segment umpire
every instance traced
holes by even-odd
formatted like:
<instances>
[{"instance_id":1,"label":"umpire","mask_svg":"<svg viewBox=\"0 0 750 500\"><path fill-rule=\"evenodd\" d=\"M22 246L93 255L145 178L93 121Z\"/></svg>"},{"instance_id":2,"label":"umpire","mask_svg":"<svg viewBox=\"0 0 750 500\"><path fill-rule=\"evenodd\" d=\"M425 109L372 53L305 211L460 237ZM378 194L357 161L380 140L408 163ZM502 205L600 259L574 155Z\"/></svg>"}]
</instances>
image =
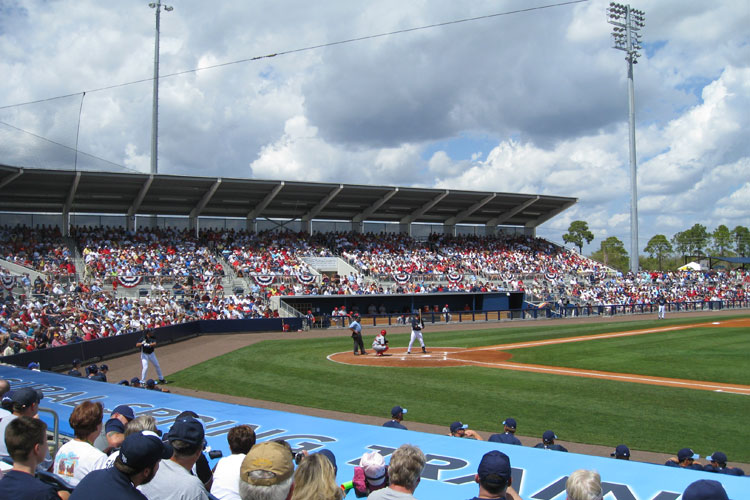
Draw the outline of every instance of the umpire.
<instances>
[{"instance_id":1,"label":"umpire","mask_svg":"<svg viewBox=\"0 0 750 500\"><path fill-rule=\"evenodd\" d=\"M352 316L352 320L349 326L351 332L351 336L353 340L353 347L354 355L358 355L358 348L362 355L367 354L364 347L362 333L362 327L359 321L359 314L355 313Z\"/></svg>"}]
</instances>

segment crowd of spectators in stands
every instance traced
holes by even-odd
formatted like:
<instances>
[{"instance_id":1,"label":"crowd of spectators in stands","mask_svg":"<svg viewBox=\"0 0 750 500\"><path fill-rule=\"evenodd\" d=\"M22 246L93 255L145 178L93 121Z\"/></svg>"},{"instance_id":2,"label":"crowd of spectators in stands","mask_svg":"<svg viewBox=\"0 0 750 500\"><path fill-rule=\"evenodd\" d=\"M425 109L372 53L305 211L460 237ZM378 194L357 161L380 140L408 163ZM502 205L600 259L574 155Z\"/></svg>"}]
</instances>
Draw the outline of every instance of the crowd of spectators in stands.
<instances>
[{"instance_id":1,"label":"crowd of spectators in stands","mask_svg":"<svg viewBox=\"0 0 750 500\"><path fill-rule=\"evenodd\" d=\"M72 254L57 228L28 228L20 226L2 228L2 257L7 261L25 265L34 270L53 271L46 279L25 274L15 277L18 285L36 298L16 299L14 310L0 313L0 333L23 335L26 340L45 329L48 345L122 333L146 325L172 324L199 318L269 317L274 314L264 305L273 295L331 295L525 291L527 301L568 314L570 308L617 305L651 305L662 295L669 303L748 299L745 291L750 274L743 270L704 272L700 271L624 274L541 239L515 235L492 237L432 235L423 242L399 233L365 234L346 232L304 234L285 231L252 233L230 230L206 230L196 236L194 231L165 228L146 228L134 233L111 227L74 227L73 235L85 264L82 280L61 280L62 274L75 273ZM118 278L148 276L151 295L143 300L117 297ZM320 275L305 262L304 258L340 256L356 270L347 273ZM228 272L232 275L246 278L251 298L225 293L221 278ZM25 308L32 319L12 319L12 312L22 313ZM45 319L63 315L65 320L44 324ZM6 269L0 267L0 279L11 276ZM395 280L396 275L407 275L404 280ZM38 338L38 345L45 345L45 338ZM258 277L274 277L266 283Z\"/></svg>"}]
</instances>

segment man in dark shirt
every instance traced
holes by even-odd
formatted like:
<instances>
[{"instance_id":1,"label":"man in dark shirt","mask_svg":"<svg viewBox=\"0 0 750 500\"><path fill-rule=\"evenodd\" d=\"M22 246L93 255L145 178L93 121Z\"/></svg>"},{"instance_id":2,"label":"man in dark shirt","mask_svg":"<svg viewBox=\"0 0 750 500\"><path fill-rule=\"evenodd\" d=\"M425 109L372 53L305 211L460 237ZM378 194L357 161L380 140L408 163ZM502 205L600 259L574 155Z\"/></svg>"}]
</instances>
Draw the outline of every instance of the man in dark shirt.
<instances>
[{"instance_id":1,"label":"man in dark shirt","mask_svg":"<svg viewBox=\"0 0 750 500\"><path fill-rule=\"evenodd\" d=\"M76 358L72 362L72 366L71 370L67 373L69 376L82 377L82 374L80 370L81 368L81 360Z\"/></svg>"},{"instance_id":2,"label":"man in dark shirt","mask_svg":"<svg viewBox=\"0 0 750 500\"><path fill-rule=\"evenodd\" d=\"M403 414L407 413L407 409L403 408L400 406L396 406L392 408L391 413L392 419L384 423L382 427L388 427L406 430L409 430L401 423L403 419Z\"/></svg>"},{"instance_id":3,"label":"man in dark shirt","mask_svg":"<svg viewBox=\"0 0 750 500\"><path fill-rule=\"evenodd\" d=\"M511 487L512 483L512 471L509 457L505 454L496 450L487 453L483 456L475 476L475 482L479 484L479 495L470 500L488 499L509 500L521 500L515 490Z\"/></svg>"},{"instance_id":4,"label":"man in dark shirt","mask_svg":"<svg viewBox=\"0 0 750 500\"><path fill-rule=\"evenodd\" d=\"M491 442L497 442L514 445L522 445L521 441L515 436L517 424L514 418L508 418L503 421L504 429L504 433L500 434L494 434L490 436L488 440Z\"/></svg>"},{"instance_id":5,"label":"man in dark shirt","mask_svg":"<svg viewBox=\"0 0 750 500\"><path fill-rule=\"evenodd\" d=\"M4 475L0 482L0 498L20 500L68 500L68 493L63 491L59 493L51 486L35 478L34 474L37 466L44 461L47 450L46 424L41 420L26 416L21 416L12 420L5 429L5 443L10 456L14 462L13 468Z\"/></svg>"},{"instance_id":6,"label":"man in dark shirt","mask_svg":"<svg viewBox=\"0 0 750 500\"><path fill-rule=\"evenodd\" d=\"M150 431L143 431L129 435L123 442L120 452L111 468L95 470L86 475L76 487L70 498L72 500L98 500L104 497L113 500L143 500L148 498L137 490L137 486L151 482L159 468L160 460L171 458L172 450L162 442L158 435Z\"/></svg>"},{"instance_id":7,"label":"man in dark shirt","mask_svg":"<svg viewBox=\"0 0 750 500\"><path fill-rule=\"evenodd\" d=\"M561 445L555 443L556 435L553 431L549 430L544 432L542 442L538 443L534 448L540 448L552 450L559 451L567 452L567 449Z\"/></svg>"}]
</instances>

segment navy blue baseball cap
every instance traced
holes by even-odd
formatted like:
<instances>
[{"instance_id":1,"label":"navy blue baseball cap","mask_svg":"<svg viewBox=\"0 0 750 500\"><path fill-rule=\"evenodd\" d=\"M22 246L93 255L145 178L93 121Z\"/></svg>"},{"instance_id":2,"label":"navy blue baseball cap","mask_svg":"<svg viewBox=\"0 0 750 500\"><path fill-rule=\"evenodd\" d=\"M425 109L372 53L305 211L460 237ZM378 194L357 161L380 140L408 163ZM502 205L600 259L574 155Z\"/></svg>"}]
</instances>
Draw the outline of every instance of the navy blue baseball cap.
<instances>
[{"instance_id":1,"label":"navy blue baseball cap","mask_svg":"<svg viewBox=\"0 0 750 500\"><path fill-rule=\"evenodd\" d=\"M460 429L467 429L468 425L463 424L459 421L454 421L450 426L450 432L453 433L457 432Z\"/></svg>"},{"instance_id":2,"label":"navy blue baseball cap","mask_svg":"<svg viewBox=\"0 0 750 500\"><path fill-rule=\"evenodd\" d=\"M497 450L493 450L485 454L482 458L478 467L477 474L481 481L494 484L506 484L511 476L511 468L509 456Z\"/></svg>"},{"instance_id":3,"label":"navy blue baseball cap","mask_svg":"<svg viewBox=\"0 0 750 500\"><path fill-rule=\"evenodd\" d=\"M394 417L398 416L400 414L405 414L407 413L407 409L403 408L400 406L394 406L391 411L391 415Z\"/></svg>"},{"instance_id":4,"label":"navy blue baseball cap","mask_svg":"<svg viewBox=\"0 0 750 500\"><path fill-rule=\"evenodd\" d=\"M134 419L135 417L134 413L131 407L127 405L119 405L112 410L111 414L117 413L123 416L129 421Z\"/></svg>"},{"instance_id":5,"label":"navy blue baseball cap","mask_svg":"<svg viewBox=\"0 0 750 500\"><path fill-rule=\"evenodd\" d=\"M626 445L622 444L617 446L615 450L611 455L617 458L623 457L628 458L630 457L630 451L629 449Z\"/></svg>"},{"instance_id":6,"label":"navy blue baseball cap","mask_svg":"<svg viewBox=\"0 0 750 500\"><path fill-rule=\"evenodd\" d=\"M38 362L35 362L33 361L28 364L27 369L31 370L40 368L40 366Z\"/></svg>"},{"instance_id":7,"label":"navy blue baseball cap","mask_svg":"<svg viewBox=\"0 0 750 500\"><path fill-rule=\"evenodd\" d=\"M692 449L688 448L684 448L680 450L679 451L677 455L680 462L685 460L688 459L696 459L700 458L700 455L694 453Z\"/></svg>"},{"instance_id":8,"label":"navy blue baseball cap","mask_svg":"<svg viewBox=\"0 0 750 500\"><path fill-rule=\"evenodd\" d=\"M323 449L316 453L324 456L330 461L333 466L334 470L334 472L336 475L338 470L337 468L337 464L335 456L330 450L326 449Z\"/></svg>"},{"instance_id":9,"label":"navy blue baseball cap","mask_svg":"<svg viewBox=\"0 0 750 500\"><path fill-rule=\"evenodd\" d=\"M691 483L685 490L682 497L683 500L730 500L725 490L719 481L702 479Z\"/></svg>"},{"instance_id":10,"label":"navy blue baseball cap","mask_svg":"<svg viewBox=\"0 0 750 500\"><path fill-rule=\"evenodd\" d=\"M542 438L544 442L550 442L557 438L556 434L552 431L548 430L543 433L543 437Z\"/></svg>"},{"instance_id":11,"label":"navy blue baseball cap","mask_svg":"<svg viewBox=\"0 0 750 500\"><path fill-rule=\"evenodd\" d=\"M171 446L164 444L157 434L151 431L143 431L141 432L128 435L123 442L120 449L120 459L122 463L135 469L140 470L152 466L159 461L163 459L169 459L173 453Z\"/></svg>"},{"instance_id":12,"label":"navy blue baseball cap","mask_svg":"<svg viewBox=\"0 0 750 500\"><path fill-rule=\"evenodd\" d=\"M504 426L506 426L513 429L516 429L517 425L517 424L514 418L507 418L502 422Z\"/></svg>"},{"instance_id":13,"label":"navy blue baseball cap","mask_svg":"<svg viewBox=\"0 0 750 500\"><path fill-rule=\"evenodd\" d=\"M168 440L171 442L175 440L183 441L195 445L204 443L204 429L202 423L197 419L190 417L186 417L176 421L169 430L168 435Z\"/></svg>"},{"instance_id":14,"label":"navy blue baseball cap","mask_svg":"<svg viewBox=\"0 0 750 500\"><path fill-rule=\"evenodd\" d=\"M75 366L80 366L81 364L81 360L77 358L76 358L72 360L72 365Z\"/></svg>"},{"instance_id":15,"label":"navy blue baseball cap","mask_svg":"<svg viewBox=\"0 0 750 500\"><path fill-rule=\"evenodd\" d=\"M30 388L21 388L11 392L9 397L13 403L26 407L31 406L32 404L40 402L43 398L43 394L41 391Z\"/></svg>"},{"instance_id":16,"label":"navy blue baseball cap","mask_svg":"<svg viewBox=\"0 0 750 500\"><path fill-rule=\"evenodd\" d=\"M714 461L718 463L721 463L726 464L727 460L727 456L722 452L716 451L718 452L715 452L711 455L705 458L709 461Z\"/></svg>"}]
</instances>

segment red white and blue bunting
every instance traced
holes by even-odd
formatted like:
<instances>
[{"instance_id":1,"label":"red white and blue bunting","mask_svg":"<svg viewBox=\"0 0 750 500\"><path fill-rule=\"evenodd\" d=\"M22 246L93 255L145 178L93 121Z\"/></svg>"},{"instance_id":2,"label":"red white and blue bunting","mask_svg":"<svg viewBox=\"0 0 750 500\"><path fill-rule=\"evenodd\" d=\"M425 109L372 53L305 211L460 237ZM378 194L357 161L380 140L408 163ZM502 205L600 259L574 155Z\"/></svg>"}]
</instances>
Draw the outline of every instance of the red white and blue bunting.
<instances>
[{"instance_id":1,"label":"red white and blue bunting","mask_svg":"<svg viewBox=\"0 0 750 500\"><path fill-rule=\"evenodd\" d=\"M142 276L118 276L117 279L122 286L126 288L132 288L138 285L142 282Z\"/></svg>"},{"instance_id":2,"label":"red white and blue bunting","mask_svg":"<svg viewBox=\"0 0 750 500\"><path fill-rule=\"evenodd\" d=\"M448 281L452 283L457 283L462 281L464 276L462 274L455 272L449 272L447 276Z\"/></svg>"},{"instance_id":3,"label":"red white and blue bunting","mask_svg":"<svg viewBox=\"0 0 750 500\"><path fill-rule=\"evenodd\" d=\"M262 286L268 286L272 284L275 280L275 275L253 275L253 277L257 284L261 285Z\"/></svg>"},{"instance_id":4,"label":"red white and blue bunting","mask_svg":"<svg viewBox=\"0 0 750 500\"><path fill-rule=\"evenodd\" d=\"M393 276L394 279L397 283L402 285L407 283L410 281L411 275L408 273L394 273Z\"/></svg>"},{"instance_id":5,"label":"red white and blue bunting","mask_svg":"<svg viewBox=\"0 0 750 500\"><path fill-rule=\"evenodd\" d=\"M315 281L315 276L311 274L307 273L299 273L296 275L299 282L305 285L309 285L314 283Z\"/></svg>"},{"instance_id":6,"label":"red white and blue bunting","mask_svg":"<svg viewBox=\"0 0 750 500\"><path fill-rule=\"evenodd\" d=\"M14 276L2 276L0 279L2 285L6 290L10 290L14 288L16 284L16 277Z\"/></svg>"},{"instance_id":7,"label":"red white and blue bunting","mask_svg":"<svg viewBox=\"0 0 750 500\"><path fill-rule=\"evenodd\" d=\"M547 273L546 272L545 277L548 281L555 281L556 279L556 275L553 273Z\"/></svg>"}]
</instances>

